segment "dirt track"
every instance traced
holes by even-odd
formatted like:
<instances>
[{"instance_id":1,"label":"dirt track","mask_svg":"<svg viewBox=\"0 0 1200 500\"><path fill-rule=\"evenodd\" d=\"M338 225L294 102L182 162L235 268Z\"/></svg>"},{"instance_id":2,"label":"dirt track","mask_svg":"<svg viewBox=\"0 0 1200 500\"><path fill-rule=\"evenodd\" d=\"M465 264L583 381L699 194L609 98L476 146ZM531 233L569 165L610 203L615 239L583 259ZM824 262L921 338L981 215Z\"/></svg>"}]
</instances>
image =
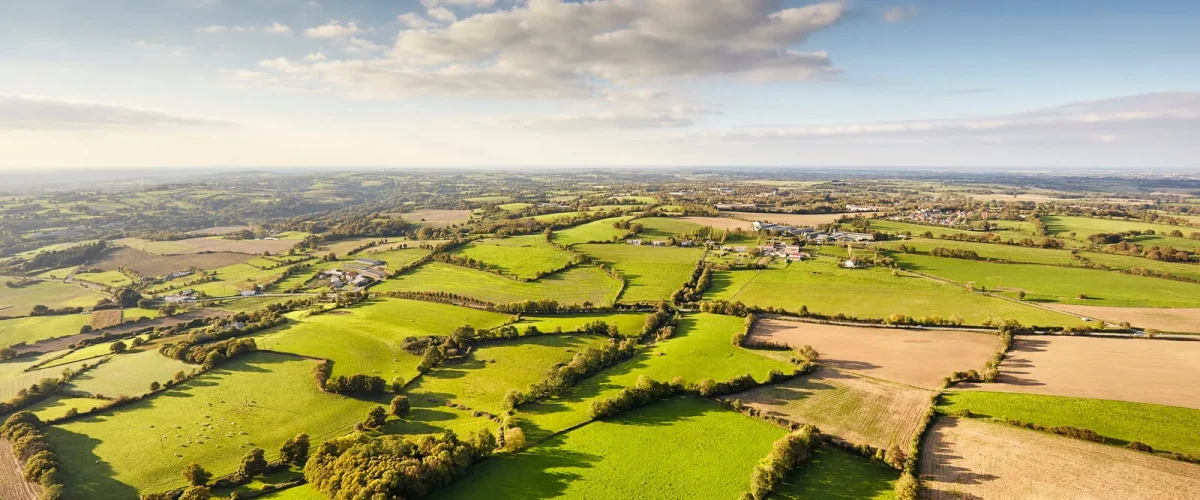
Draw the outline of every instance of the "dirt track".
<instances>
[{"instance_id":1,"label":"dirt track","mask_svg":"<svg viewBox=\"0 0 1200 500\"><path fill-rule=\"evenodd\" d=\"M1018 336L1001 368L997 383L964 386L968 389L1119 400L1187 407L1200 409L1200 342L1139 339L1049 336Z\"/></svg>"},{"instance_id":2,"label":"dirt track","mask_svg":"<svg viewBox=\"0 0 1200 500\"><path fill-rule=\"evenodd\" d=\"M1200 500L1200 466L1115 447L998 424L941 417L932 427L923 444L920 465L923 488L920 497L931 500L1032 500L1036 499L1151 500Z\"/></svg>"},{"instance_id":3,"label":"dirt track","mask_svg":"<svg viewBox=\"0 0 1200 500\"><path fill-rule=\"evenodd\" d=\"M760 320L754 330L751 338L785 343L793 347L811 345L819 352L821 364L840 370L861 373L869 376L929 389L940 387L943 378L955 371L978 370L1000 349L1000 338L986 333L840 326L776 320Z\"/></svg>"},{"instance_id":4,"label":"dirt track","mask_svg":"<svg viewBox=\"0 0 1200 500\"><path fill-rule=\"evenodd\" d=\"M1119 323L1125 321L1136 327L1143 328L1151 328L1166 332L1200 333L1200 308L1154 308L1112 307L1077 305L1061 304L1044 304L1048 308L1090 318L1105 320L1111 323Z\"/></svg>"},{"instance_id":5,"label":"dirt track","mask_svg":"<svg viewBox=\"0 0 1200 500\"><path fill-rule=\"evenodd\" d=\"M0 440L0 499L7 500L37 500L40 494L40 487L27 482L23 478L23 468L13 454L11 444L5 440Z\"/></svg>"}]
</instances>

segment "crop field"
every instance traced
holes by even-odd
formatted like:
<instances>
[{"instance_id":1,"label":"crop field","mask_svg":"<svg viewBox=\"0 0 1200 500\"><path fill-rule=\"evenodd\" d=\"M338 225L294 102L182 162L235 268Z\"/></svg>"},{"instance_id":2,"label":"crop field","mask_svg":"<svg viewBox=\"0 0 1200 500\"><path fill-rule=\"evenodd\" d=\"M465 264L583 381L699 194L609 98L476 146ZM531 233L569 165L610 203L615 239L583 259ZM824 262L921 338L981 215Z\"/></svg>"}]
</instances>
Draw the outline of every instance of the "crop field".
<instances>
[{"instance_id":1,"label":"crop field","mask_svg":"<svg viewBox=\"0 0 1200 500\"><path fill-rule=\"evenodd\" d=\"M893 487L899 473L887 466L832 446L825 446L816 453L809 462L791 473L784 485L769 498L789 500L827 499L832 500L890 500L895 498Z\"/></svg>"},{"instance_id":2,"label":"crop field","mask_svg":"<svg viewBox=\"0 0 1200 500\"><path fill-rule=\"evenodd\" d=\"M1138 307L1200 307L1200 284L1115 273L1099 270L1028 264L1003 264L941 257L901 254L896 256L904 269L934 275L963 284L973 283L978 287L1013 295L1018 291L1025 291L1027 300L1038 302L1053 302L1105 306ZM1078 298L1082 294L1086 299Z\"/></svg>"},{"instance_id":3,"label":"crop field","mask_svg":"<svg viewBox=\"0 0 1200 500\"><path fill-rule=\"evenodd\" d=\"M1092 430L1116 445L1123 446L1136 440L1155 449L1200 456L1200 442L1192 431L1200 427L1200 410L1171 406L1108 400L1011 393L975 391L956 391L943 394L938 405L939 410L945 412L969 410L973 418L1010 419L1034 423L1048 427L1067 426Z\"/></svg>"},{"instance_id":4,"label":"crop field","mask_svg":"<svg viewBox=\"0 0 1200 500\"><path fill-rule=\"evenodd\" d=\"M113 357L103 364L71 380L72 389L94 395L113 398L121 396L136 396L149 392L151 382L166 383L179 371L189 373L199 367L158 354L156 346L141 351L122 354Z\"/></svg>"},{"instance_id":5,"label":"crop field","mask_svg":"<svg viewBox=\"0 0 1200 500\"><path fill-rule=\"evenodd\" d=\"M645 313L593 313L589 314L580 314L556 316L525 316L519 321L513 324L523 333L526 328L533 326L543 333L552 332L559 328L566 332L578 331L584 324L596 321L602 321L607 324L616 324L621 335L626 336L636 336L640 335L646 319L649 315Z\"/></svg>"},{"instance_id":6,"label":"crop field","mask_svg":"<svg viewBox=\"0 0 1200 500\"><path fill-rule=\"evenodd\" d=\"M215 236L219 236L253 229L247 225L240 225L238 226L222 226L190 231L185 234L194 235Z\"/></svg>"},{"instance_id":7,"label":"crop field","mask_svg":"<svg viewBox=\"0 0 1200 500\"><path fill-rule=\"evenodd\" d=\"M936 500L971 498L1004 500L1029 499L1084 498L1102 500L1122 500L1132 498L1152 500L1173 500L1187 498L1200 489L1200 465L1171 460L1120 448L999 424L985 423L968 419L939 418L925 438L920 462L921 476L927 499Z\"/></svg>"},{"instance_id":8,"label":"crop field","mask_svg":"<svg viewBox=\"0 0 1200 500\"><path fill-rule=\"evenodd\" d=\"M1150 328L1167 332L1194 333L1200 334L1200 308L1148 308L1126 307L1111 307L1065 304L1049 304L1048 307L1061 311L1079 316L1103 320L1112 323L1129 322L1132 326L1142 328Z\"/></svg>"},{"instance_id":9,"label":"crop field","mask_svg":"<svg viewBox=\"0 0 1200 500\"><path fill-rule=\"evenodd\" d=\"M614 228L612 224L628 217L614 217L590 222L553 232L551 241L559 245L568 246L592 242L608 242L627 234L627 230Z\"/></svg>"},{"instance_id":10,"label":"crop field","mask_svg":"<svg viewBox=\"0 0 1200 500\"><path fill-rule=\"evenodd\" d=\"M88 324L94 329L101 329L120 324L124 318L124 314L122 310L118 309L109 309L105 310L98 310L91 312L88 318Z\"/></svg>"},{"instance_id":11,"label":"crop field","mask_svg":"<svg viewBox=\"0 0 1200 500\"><path fill-rule=\"evenodd\" d=\"M744 212L731 211L721 213L747 222L760 221L802 227L814 227L824 224L830 224L845 216L853 217L858 216L869 218L874 216L876 212L867 212L848 214L841 213L823 214L788 214Z\"/></svg>"},{"instance_id":12,"label":"crop field","mask_svg":"<svg viewBox=\"0 0 1200 500\"><path fill-rule=\"evenodd\" d=\"M229 252L247 254L260 254L267 252L274 254L285 253L295 246L295 242L283 239L267 240L231 240L220 237L203 237L171 241L153 241L136 238L126 238L115 240L114 244L130 247L154 254L163 255L188 254L208 252Z\"/></svg>"},{"instance_id":13,"label":"crop field","mask_svg":"<svg viewBox=\"0 0 1200 500\"><path fill-rule=\"evenodd\" d=\"M37 500L41 493L41 487L23 480L23 467L18 461L13 452L11 444L5 440L0 440L0 497L9 500Z\"/></svg>"},{"instance_id":14,"label":"crop field","mask_svg":"<svg viewBox=\"0 0 1200 500\"><path fill-rule=\"evenodd\" d=\"M692 273L704 253L704 249L671 247L657 248L618 244L601 245L597 244L577 245L576 250L593 257L602 263L613 268L626 279L627 284L619 299L621 303L656 302L669 299L671 295L690 279Z\"/></svg>"},{"instance_id":15,"label":"crop field","mask_svg":"<svg viewBox=\"0 0 1200 500\"><path fill-rule=\"evenodd\" d=\"M410 222L416 222L433 227L445 227L466 222L471 218L472 210L418 210L400 215L403 219Z\"/></svg>"},{"instance_id":16,"label":"crop field","mask_svg":"<svg viewBox=\"0 0 1200 500\"><path fill-rule=\"evenodd\" d=\"M81 327L89 323L89 316L85 314L71 314L68 315L28 317L0 320L0 347L21 343L31 343L45 339L65 336L78 333Z\"/></svg>"},{"instance_id":17,"label":"crop field","mask_svg":"<svg viewBox=\"0 0 1200 500\"><path fill-rule=\"evenodd\" d=\"M542 234L502 238L497 238L473 241L454 253L485 263L498 269L501 273L518 278L533 279L542 274L548 273L564 267L576 260L576 256L547 242Z\"/></svg>"},{"instance_id":18,"label":"crop field","mask_svg":"<svg viewBox=\"0 0 1200 500\"><path fill-rule=\"evenodd\" d=\"M752 351L731 345L732 335L744 329L742 318L701 313L687 315L680 319L673 338L656 343L633 358L583 381L565 396L523 407L519 416L526 433L532 439L563 430L587 421L589 417L588 412L592 400L609 397L626 387L633 386L640 375L656 380L665 381L678 376L689 382L695 382L708 378L721 382L747 373L759 380L764 380L772 370L790 372L795 365L761 356Z\"/></svg>"},{"instance_id":19,"label":"crop field","mask_svg":"<svg viewBox=\"0 0 1200 500\"><path fill-rule=\"evenodd\" d=\"M980 385L979 390L1129 401L1200 409L1200 373L1200 342L1053 336L1018 336L1000 368L1000 374L995 383Z\"/></svg>"},{"instance_id":20,"label":"crop field","mask_svg":"<svg viewBox=\"0 0 1200 500\"><path fill-rule=\"evenodd\" d=\"M448 292L494 303L509 303L531 300L553 299L565 304L580 304L587 302L594 304L612 304L622 284L595 267L580 266L546 276L534 282L522 282L483 271L474 270L448 264L434 262L423 265L413 271L389 279L372 288L373 291Z\"/></svg>"},{"instance_id":21,"label":"crop field","mask_svg":"<svg viewBox=\"0 0 1200 500\"><path fill-rule=\"evenodd\" d=\"M759 320L751 336L753 339L783 343L793 347L811 345L820 355L820 363L824 366L928 389L939 388L942 379L955 371L978 370L1000 349L1000 340L997 336L984 333L953 331L919 330L840 326L777 320Z\"/></svg>"},{"instance_id":22,"label":"crop field","mask_svg":"<svg viewBox=\"0 0 1200 500\"><path fill-rule=\"evenodd\" d=\"M783 430L765 422L738 414L708 401L685 397L666 401L620 415L610 420L594 422L540 444L521 454L499 456L476 466L462 479L430 495L432 499L615 498L669 499L680 498L736 498L747 486L753 466L771 449L772 442L784 434Z\"/></svg>"},{"instance_id":23,"label":"crop field","mask_svg":"<svg viewBox=\"0 0 1200 500\"><path fill-rule=\"evenodd\" d=\"M374 403L323 393L317 389L311 374L315 362L266 352L244 356L161 394L109 412L84 417L48 430L51 441L62 463L60 470L73 479L68 486L68 495L74 498L134 498L138 492L155 492L183 485L179 468L194 461L218 475L233 472L242 456L254 446L266 449L268 458L276 457L280 443L304 431L318 441L348 430ZM145 446L147 440L160 445Z\"/></svg>"},{"instance_id":24,"label":"crop field","mask_svg":"<svg viewBox=\"0 0 1200 500\"><path fill-rule=\"evenodd\" d=\"M1061 326L1082 324L1077 318L968 291L963 288L903 273L896 275L884 268L848 269L838 268L832 259L823 258L810 261L791 263L784 269L721 271L714 274L713 283L705 294L704 299L735 301L762 307L772 306L796 313L805 305L811 313L830 315L842 314L859 318L884 318L892 314L904 314L915 318L924 316L959 317L968 325L978 325L991 318L1015 319L1026 325Z\"/></svg>"},{"instance_id":25,"label":"crop field","mask_svg":"<svg viewBox=\"0 0 1200 500\"><path fill-rule=\"evenodd\" d=\"M762 387L731 396L769 415L779 416L793 421L811 424L821 429L823 433L835 436L854 444L867 444L873 447L886 449L893 444L905 449L919 430L920 421L930 405L931 391L872 378L853 375L826 368L814 374L775 385Z\"/></svg>"},{"instance_id":26,"label":"crop field","mask_svg":"<svg viewBox=\"0 0 1200 500\"><path fill-rule=\"evenodd\" d=\"M133 280L124 274L117 271L105 271L93 273L77 273L74 277L75 279L89 282L111 287L118 287L127 286L133 283Z\"/></svg>"},{"instance_id":27,"label":"crop field","mask_svg":"<svg viewBox=\"0 0 1200 500\"><path fill-rule=\"evenodd\" d=\"M0 285L0 316L27 316L35 305L44 305L53 309L68 307L91 307L107 296L103 293L75 284L66 284L58 282L40 282L17 288L10 288L6 286Z\"/></svg>"},{"instance_id":28,"label":"crop field","mask_svg":"<svg viewBox=\"0 0 1200 500\"><path fill-rule=\"evenodd\" d=\"M333 375L371 374L381 376L387 380L400 375L406 381L415 376L420 357L402 350L398 344L407 336L448 335L457 327L468 324L478 329L491 329L509 321L508 315L449 305L400 299L386 299L372 301L355 307L313 316L304 316L295 322L255 335L259 348L333 360Z\"/></svg>"},{"instance_id":29,"label":"crop field","mask_svg":"<svg viewBox=\"0 0 1200 500\"><path fill-rule=\"evenodd\" d=\"M1042 219L1049 233L1058 237L1086 241L1089 236L1100 233L1117 233L1134 230L1143 231L1153 231L1157 234L1131 237L1129 241L1141 245L1163 245L1186 249L1200 249L1200 240L1189 239L1187 235L1198 230L1194 228L1127 220L1063 216L1043 216ZM1171 232L1177 230L1183 233L1183 237L1168 236Z\"/></svg>"},{"instance_id":30,"label":"crop field","mask_svg":"<svg viewBox=\"0 0 1200 500\"><path fill-rule=\"evenodd\" d=\"M132 248L117 248L106 252L102 258L93 265L97 267L108 270L115 270L120 267L129 269L141 276L150 277L164 276L175 271L181 271L193 268L204 270L211 270L246 262L252 258L246 254L222 252L166 256L154 254Z\"/></svg>"}]
</instances>

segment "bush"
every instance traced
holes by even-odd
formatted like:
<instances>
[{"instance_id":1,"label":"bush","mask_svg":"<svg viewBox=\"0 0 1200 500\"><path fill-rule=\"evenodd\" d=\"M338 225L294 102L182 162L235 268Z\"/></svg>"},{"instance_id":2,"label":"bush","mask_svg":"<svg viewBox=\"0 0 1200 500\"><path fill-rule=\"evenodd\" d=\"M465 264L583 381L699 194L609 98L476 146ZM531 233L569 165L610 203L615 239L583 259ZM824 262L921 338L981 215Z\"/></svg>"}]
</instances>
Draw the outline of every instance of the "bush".
<instances>
[{"instance_id":1,"label":"bush","mask_svg":"<svg viewBox=\"0 0 1200 500\"><path fill-rule=\"evenodd\" d=\"M916 500L919 487L919 483L916 477L911 472L905 472L900 477L895 484L894 489L895 496L897 500Z\"/></svg>"},{"instance_id":2,"label":"bush","mask_svg":"<svg viewBox=\"0 0 1200 500\"><path fill-rule=\"evenodd\" d=\"M297 467L303 467L308 458L310 447L309 436L305 433L301 433L295 437L286 441L280 448L280 461L284 463Z\"/></svg>"},{"instance_id":3,"label":"bush","mask_svg":"<svg viewBox=\"0 0 1200 500\"><path fill-rule=\"evenodd\" d=\"M408 397L403 395L395 396L391 401L389 409L391 414L399 418L402 418L410 412L411 406Z\"/></svg>"},{"instance_id":4,"label":"bush","mask_svg":"<svg viewBox=\"0 0 1200 500\"><path fill-rule=\"evenodd\" d=\"M753 500L762 500L784 483L788 474L797 467L808 461L814 451L820 444L820 434L814 427L807 425L790 433L775 441L771 452L758 463L752 473L749 495Z\"/></svg>"},{"instance_id":5,"label":"bush","mask_svg":"<svg viewBox=\"0 0 1200 500\"><path fill-rule=\"evenodd\" d=\"M525 447L525 435L522 429L518 427L508 427L504 432L505 449L512 451L518 451Z\"/></svg>"},{"instance_id":6,"label":"bush","mask_svg":"<svg viewBox=\"0 0 1200 500\"><path fill-rule=\"evenodd\" d=\"M203 467L196 463L191 463L183 468L183 475L186 482L192 486L201 486L207 484L212 477L211 473L204 469Z\"/></svg>"}]
</instances>

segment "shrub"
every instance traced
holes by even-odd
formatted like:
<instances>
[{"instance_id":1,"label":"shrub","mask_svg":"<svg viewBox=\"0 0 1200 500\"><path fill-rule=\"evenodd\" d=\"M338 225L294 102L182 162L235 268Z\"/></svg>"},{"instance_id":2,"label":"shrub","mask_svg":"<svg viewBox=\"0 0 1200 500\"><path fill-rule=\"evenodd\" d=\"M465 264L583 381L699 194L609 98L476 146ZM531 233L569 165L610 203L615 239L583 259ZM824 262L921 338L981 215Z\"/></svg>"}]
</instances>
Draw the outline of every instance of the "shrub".
<instances>
[{"instance_id":1,"label":"shrub","mask_svg":"<svg viewBox=\"0 0 1200 500\"><path fill-rule=\"evenodd\" d=\"M212 477L211 473L204 469L203 467L196 463L191 463L183 468L183 475L187 483L192 486L199 486L207 484Z\"/></svg>"},{"instance_id":2,"label":"shrub","mask_svg":"<svg viewBox=\"0 0 1200 500\"><path fill-rule=\"evenodd\" d=\"M397 417L401 418L407 415L410 411L411 406L408 397L403 395L400 395L393 398L390 403L389 409L391 414Z\"/></svg>"},{"instance_id":3,"label":"shrub","mask_svg":"<svg viewBox=\"0 0 1200 500\"><path fill-rule=\"evenodd\" d=\"M512 451L518 451L525 447L525 435L523 431L520 427L508 427L504 432L505 449Z\"/></svg>"},{"instance_id":4,"label":"shrub","mask_svg":"<svg viewBox=\"0 0 1200 500\"><path fill-rule=\"evenodd\" d=\"M784 436L775 442L770 453L758 463L752 473L749 494L750 498L757 500L762 500L784 483L788 474L797 467L807 462L813 452L820 444L820 434L814 427L807 425Z\"/></svg>"},{"instance_id":5,"label":"shrub","mask_svg":"<svg viewBox=\"0 0 1200 500\"><path fill-rule=\"evenodd\" d=\"M280 461L284 463L297 467L303 467L308 458L310 447L309 437L306 433L302 433L288 440L280 446Z\"/></svg>"}]
</instances>

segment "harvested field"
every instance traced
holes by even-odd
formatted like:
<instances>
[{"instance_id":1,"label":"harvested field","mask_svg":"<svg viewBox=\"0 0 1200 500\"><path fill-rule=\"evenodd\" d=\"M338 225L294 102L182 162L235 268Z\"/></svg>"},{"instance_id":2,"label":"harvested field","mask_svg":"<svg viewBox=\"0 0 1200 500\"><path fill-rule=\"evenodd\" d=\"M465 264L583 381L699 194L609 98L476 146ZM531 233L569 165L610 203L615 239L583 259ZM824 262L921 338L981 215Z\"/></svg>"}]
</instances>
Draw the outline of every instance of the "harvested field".
<instances>
[{"instance_id":1,"label":"harvested field","mask_svg":"<svg viewBox=\"0 0 1200 500\"><path fill-rule=\"evenodd\" d=\"M203 229L186 232L185 234L194 235L199 235L210 236L208 235L218 236L252 229L250 226L244 225L238 226L223 226Z\"/></svg>"},{"instance_id":2,"label":"harvested field","mask_svg":"<svg viewBox=\"0 0 1200 500\"><path fill-rule=\"evenodd\" d=\"M1186 407L1200 409L1200 349L1200 342L1086 337L1046 336L1019 336L1001 367L996 383L968 386L979 390L1118 400Z\"/></svg>"},{"instance_id":3,"label":"harvested field","mask_svg":"<svg viewBox=\"0 0 1200 500\"><path fill-rule=\"evenodd\" d=\"M753 224L749 221L739 219L724 217L681 217L680 220L714 228L729 231L740 229L744 231L753 231Z\"/></svg>"},{"instance_id":4,"label":"harvested field","mask_svg":"<svg viewBox=\"0 0 1200 500\"><path fill-rule=\"evenodd\" d=\"M983 423L966 419L940 418L932 427L924 442L920 464L924 497L931 500L970 499L1004 500L1009 499L1131 499L1200 499L1200 465L1171 460L1120 448L998 424Z\"/></svg>"},{"instance_id":5,"label":"harvested field","mask_svg":"<svg viewBox=\"0 0 1200 500\"><path fill-rule=\"evenodd\" d=\"M1200 308L1150 308L1128 307L1109 307L1062 304L1044 304L1053 309L1094 319L1098 319L1113 323L1128 322L1135 327L1144 328L1151 328L1166 332L1200 333Z\"/></svg>"},{"instance_id":6,"label":"harvested field","mask_svg":"<svg viewBox=\"0 0 1200 500\"><path fill-rule=\"evenodd\" d=\"M766 414L817 426L822 432L855 444L867 444L873 447L886 449L894 443L905 450L918 431L922 417L930 405L932 392L876 379L854 375L826 368L810 376L799 378L778 384L760 387L731 397L742 400L746 405L760 410Z\"/></svg>"},{"instance_id":7,"label":"harvested field","mask_svg":"<svg viewBox=\"0 0 1200 500\"><path fill-rule=\"evenodd\" d=\"M23 475L23 468L15 457L10 443L5 440L0 440L0 498L7 500L35 500L39 498L41 488L24 480Z\"/></svg>"},{"instance_id":8,"label":"harvested field","mask_svg":"<svg viewBox=\"0 0 1200 500\"><path fill-rule=\"evenodd\" d=\"M860 216L867 218L875 216L878 212L869 212L825 214L786 214L742 212L722 212L723 214L748 221L759 221L798 226L813 226L832 223L844 216Z\"/></svg>"},{"instance_id":9,"label":"harvested field","mask_svg":"<svg viewBox=\"0 0 1200 500\"><path fill-rule=\"evenodd\" d=\"M273 254L285 253L296 245L295 241L278 239L274 240L230 240L219 237L202 237L171 241L151 241L134 238L125 238L114 241L115 244L135 248L150 253L161 255L193 254L205 252L227 252L247 254L261 254L268 251Z\"/></svg>"},{"instance_id":10,"label":"harvested field","mask_svg":"<svg viewBox=\"0 0 1200 500\"><path fill-rule=\"evenodd\" d=\"M163 276L175 271L180 271L195 268L205 270L215 269L245 262L251 258L247 255L238 253L214 253L171 256L157 255L132 248L117 248L106 253L103 259L97 262L94 266L107 270L115 270L120 267L129 269L141 276L150 277Z\"/></svg>"},{"instance_id":11,"label":"harvested field","mask_svg":"<svg viewBox=\"0 0 1200 500\"><path fill-rule=\"evenodd\" d=\"M443 227L466 222L471 218L472 210L418 210L400 215L403 219L410 222L419 222L432 227Z\"/></svg>"},{"instance_id":12,"label":"harvested field","mask_svg":"<svg viewBox=\"0 0 1200 500\"><path fill-rule=\"evenodd\" d=\"M98 329L107 328L121 323L123 319L123 311L119 309L112 309L108 310L103 310L93 311L89 318L89 325L94 329Z\"/></svg>"},{"instance_id":13,"label":"harvested field","mask_svg":"<svg viewBox=\"0 0 1200 500\"><path fill-rule=\"evenodd\" d=\"M980 368L1000 349L1000 338L989 334L957 331L915 330L841 326L778 320L761 320L757 324L750 339L785 343L793 347L812 345L820 355L820 362L825 366L929 389L940 387L942 379L953 372Z\"/></svg>"}]
</instances>

